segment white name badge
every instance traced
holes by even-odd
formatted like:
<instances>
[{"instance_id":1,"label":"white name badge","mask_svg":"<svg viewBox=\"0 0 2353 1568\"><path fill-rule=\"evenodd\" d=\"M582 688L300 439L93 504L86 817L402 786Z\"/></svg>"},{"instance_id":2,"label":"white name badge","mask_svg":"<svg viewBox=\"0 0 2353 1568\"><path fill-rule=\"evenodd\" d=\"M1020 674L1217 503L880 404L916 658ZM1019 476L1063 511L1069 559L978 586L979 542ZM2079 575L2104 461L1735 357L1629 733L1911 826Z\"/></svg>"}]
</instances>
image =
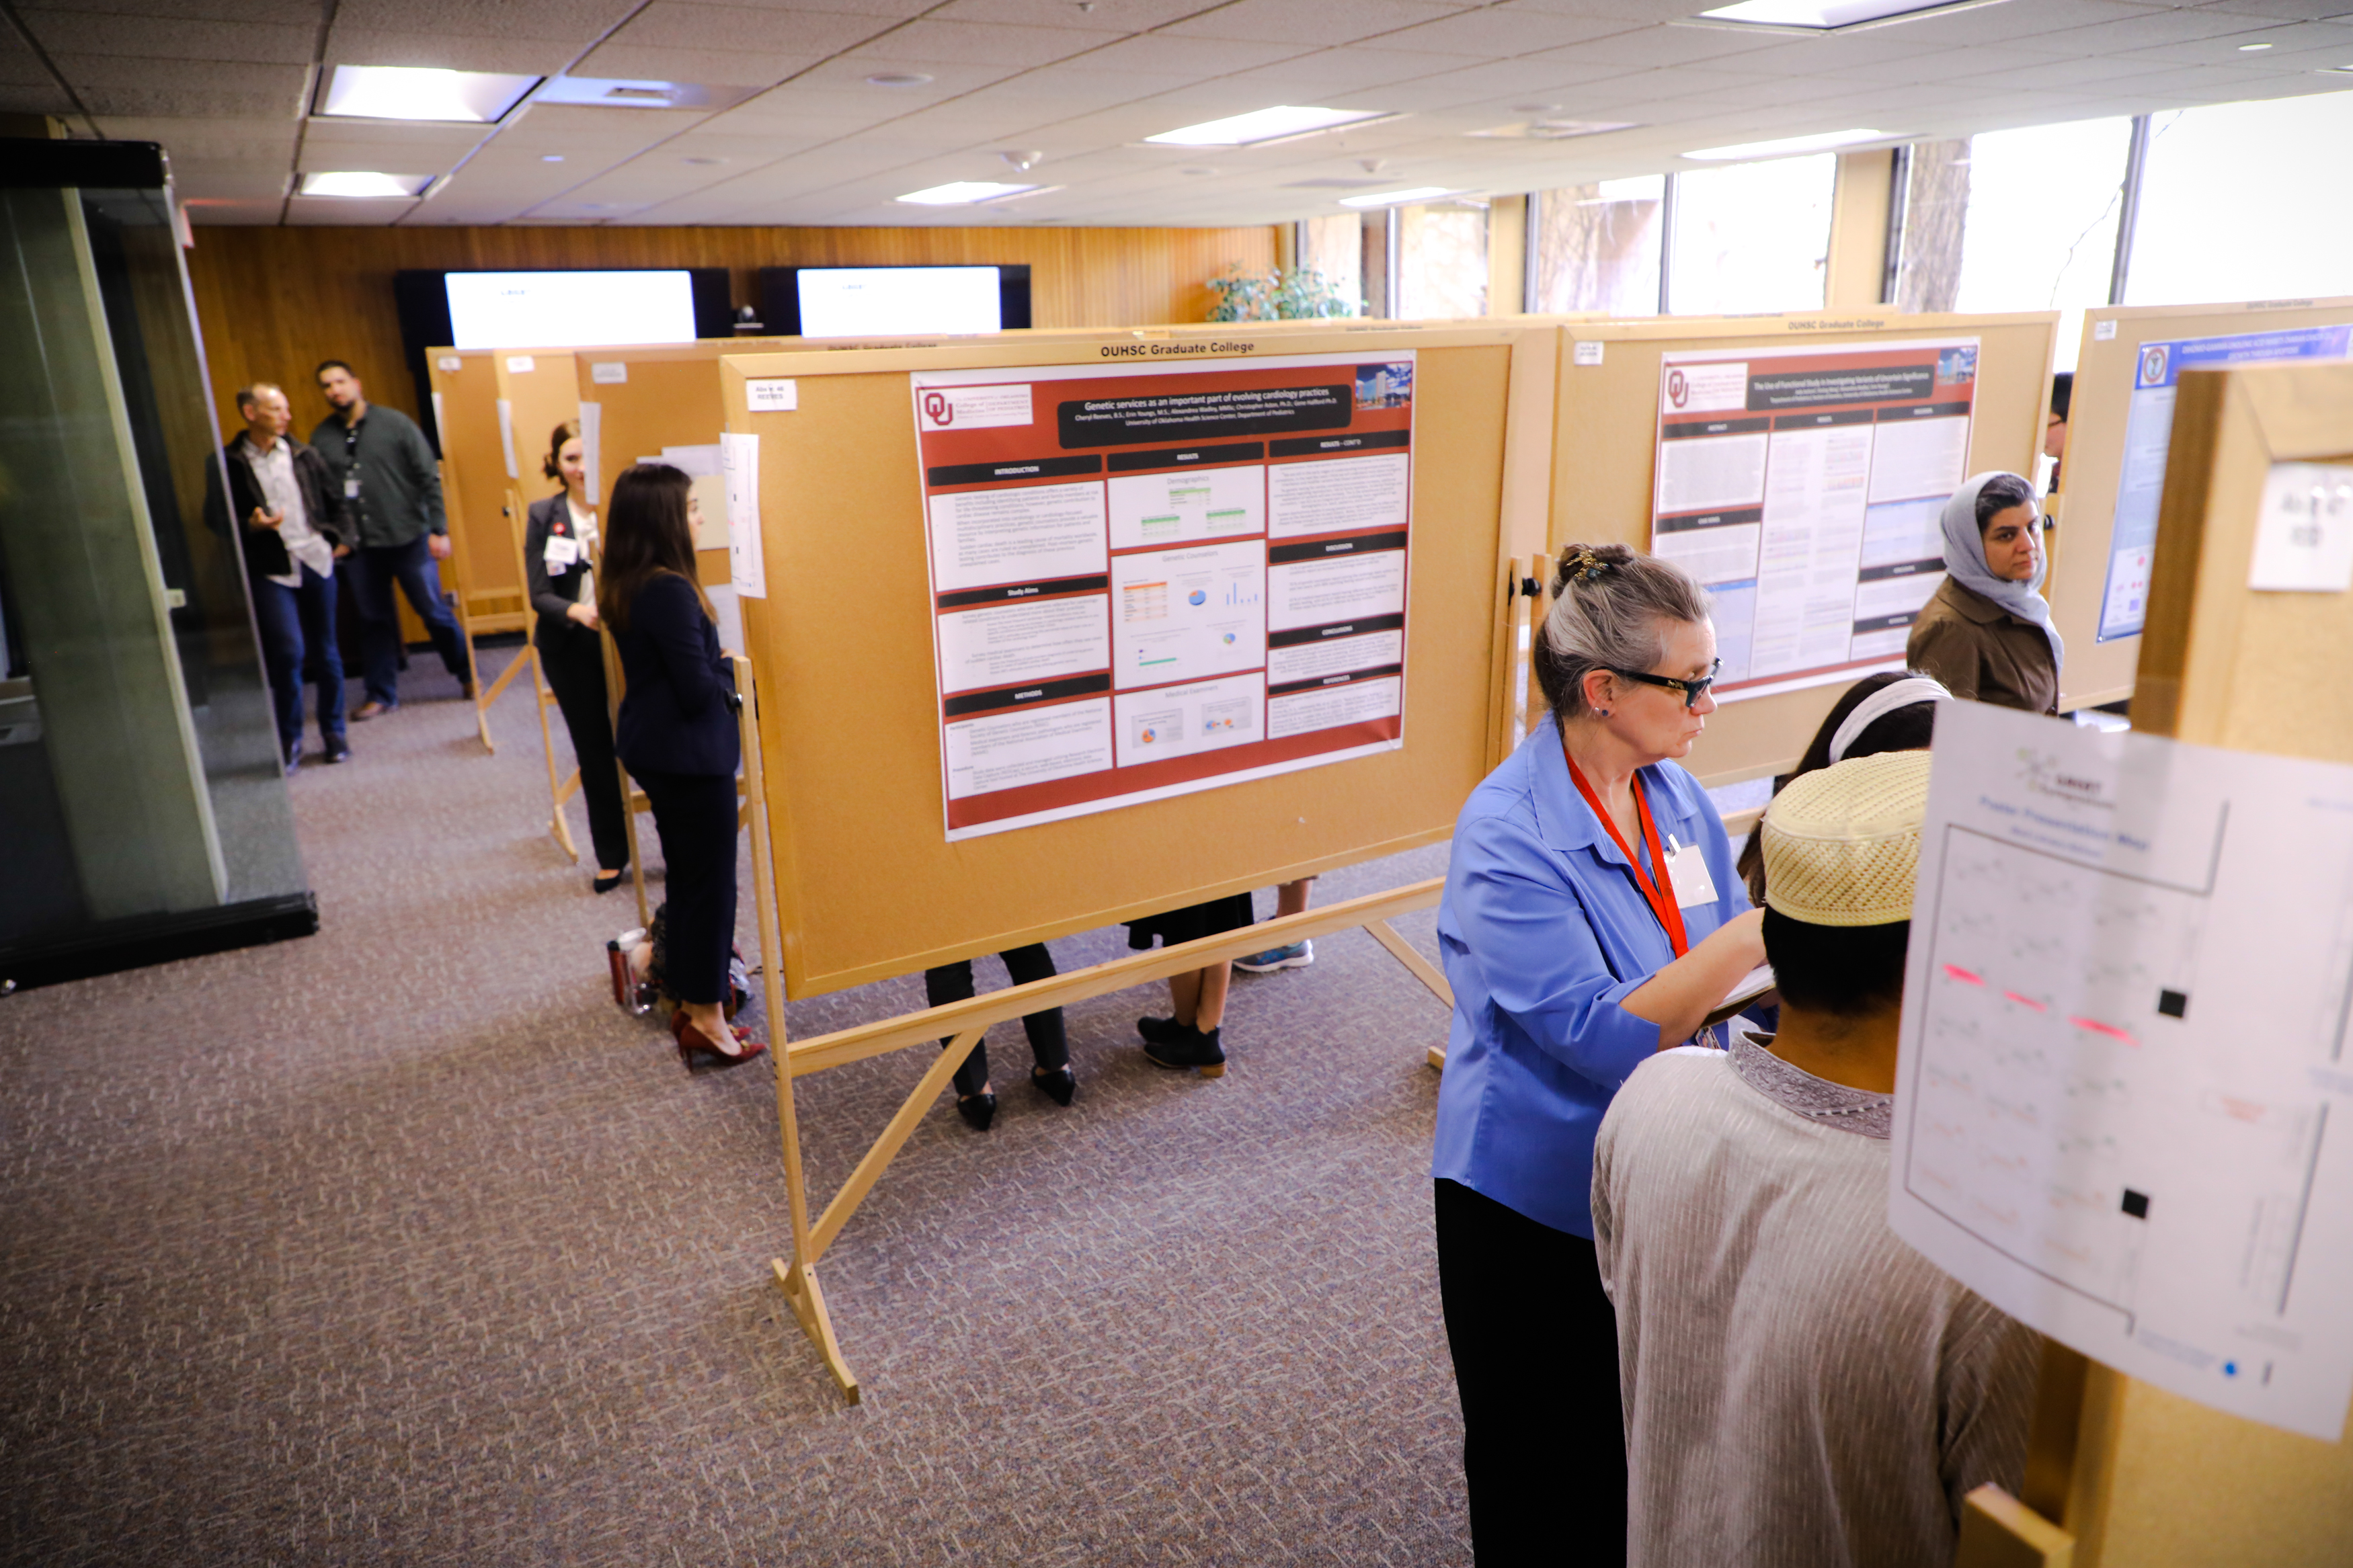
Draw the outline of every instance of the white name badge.
<instances>
[{"instance_id":1,"label":"white name badge","mask_svg":"<svg viewBox=\"0 0 2353 1568\"><path fill-rule=\"evenodd\" d=\"M552 535L546 540L543 558L544 563L551 574L560 574L579 559L581 553L579 544L575 539L566 536Z\"/></svg>"},{"instance_id":2,"label":"white name badge","mask_svg":"<svg viewBox=\"0 0 2353 1568\"><path fill-rule=\"evenodd\" d=\"M1715 903L1719 897L1700 846L1694 844L1681 846L1667 857L1667 867L1679 909L1686 909Z\"/></svg>"},{"instance_id":3,"label":"white name badge","mask_svg":"<svg viewBox=\"0 0 2353 1568\"><path fill-rule=\"evenodd\" d=\"M343 493L346 499L357 499L360 494L360 479L355 476L346 478L343 483Z\"/></svg>"}]
</instances>

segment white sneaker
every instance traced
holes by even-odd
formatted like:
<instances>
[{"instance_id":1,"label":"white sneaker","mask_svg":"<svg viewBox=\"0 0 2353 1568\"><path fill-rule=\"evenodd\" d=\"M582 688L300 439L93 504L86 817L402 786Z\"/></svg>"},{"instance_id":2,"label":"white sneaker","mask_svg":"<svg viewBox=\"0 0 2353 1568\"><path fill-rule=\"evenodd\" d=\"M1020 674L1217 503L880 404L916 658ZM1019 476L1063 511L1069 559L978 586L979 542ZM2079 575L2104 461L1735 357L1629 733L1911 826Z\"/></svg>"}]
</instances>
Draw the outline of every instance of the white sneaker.
<instances>
[{"instance_id":1,"label":"white sneaker","mask_svg":"<svg viewBox=\"0 0 2353 1568\"><path fill-rule=\"evenodd\" d=\"M1269 950L1251 956L1235 961L1235 967L1249 973L1262 973L1308 966L1314 963L1313 941L1303 940L1295 943Z\"/></svg>"}]
</instances>

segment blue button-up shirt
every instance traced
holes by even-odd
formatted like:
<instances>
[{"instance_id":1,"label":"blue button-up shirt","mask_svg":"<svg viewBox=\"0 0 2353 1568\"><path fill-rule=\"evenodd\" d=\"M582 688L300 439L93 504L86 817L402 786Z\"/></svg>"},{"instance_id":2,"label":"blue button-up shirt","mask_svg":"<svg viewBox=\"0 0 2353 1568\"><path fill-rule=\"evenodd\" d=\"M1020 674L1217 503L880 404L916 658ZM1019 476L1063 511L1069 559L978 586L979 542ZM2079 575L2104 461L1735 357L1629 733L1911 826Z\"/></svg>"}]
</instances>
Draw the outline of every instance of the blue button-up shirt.
<instances>
[{"instance_id":1,"label":"blue button-up shirt","mask_svg":"<svg viewBox=\"0 0 2353 1568\"><path fill-rule=\"evenodd\" d=\"M1432 1176L1461 1183L1542 1224L1589 1238L1593 1234L1589 1194L1596 1132L1618 1087L1659 1047L1659 1026L1625 1010L1621 1003L1675 957L1671 943L1610 836L1574 785L1556 723L1548 717L1472 794L1459 816L1438 928L1443 965L1456 999L1438 1110ZM1664 762L1640 770L1656 831L1702 849L1717 898L1682 910L1691 947L1750 906L1721 819L1701 785L1678 764Z\"/></svg>"}]
</instances>

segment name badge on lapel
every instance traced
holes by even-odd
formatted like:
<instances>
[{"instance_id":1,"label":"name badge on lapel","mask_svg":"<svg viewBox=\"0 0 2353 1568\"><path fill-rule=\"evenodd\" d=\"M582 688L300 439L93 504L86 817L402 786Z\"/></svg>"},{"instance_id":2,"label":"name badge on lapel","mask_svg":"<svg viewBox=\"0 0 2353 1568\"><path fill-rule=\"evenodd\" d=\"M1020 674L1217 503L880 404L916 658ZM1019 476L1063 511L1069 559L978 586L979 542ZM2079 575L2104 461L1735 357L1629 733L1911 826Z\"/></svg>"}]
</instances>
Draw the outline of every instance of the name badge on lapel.
<instances>
[{"instance_id":1,"label":"name badge on lapel","mask_svg":"<svg viewBox=\"0 0 2353 1568\"><path fill-rule=\"evenodd\" d=\"M1670 836L1669 842L1672 846L1667 857L1667 867L1679 909L1686 909L1715 903L1719 897L1700 846L1680 844Z\"/></svg>"},{"instance_id":2,"label":"name badge on lapel","mask_svg":"<svg viewBox=\"0 0 2353 1568\"><path fill-rule=\"evenodd\" d=\"M581 551L577 541L569 537L551 534L546 540L543 559L546 568L551 574L561 574L580 559Z\"/></svg>"}]
</instances>

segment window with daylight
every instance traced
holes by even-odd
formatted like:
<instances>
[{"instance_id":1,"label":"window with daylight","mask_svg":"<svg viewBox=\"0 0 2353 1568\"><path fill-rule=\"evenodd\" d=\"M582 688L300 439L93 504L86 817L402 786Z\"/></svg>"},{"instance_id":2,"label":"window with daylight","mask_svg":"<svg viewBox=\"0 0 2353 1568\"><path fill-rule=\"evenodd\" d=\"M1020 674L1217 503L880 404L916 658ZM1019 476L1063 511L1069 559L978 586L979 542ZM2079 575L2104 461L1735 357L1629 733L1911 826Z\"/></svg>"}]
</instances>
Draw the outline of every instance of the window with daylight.
<instances>
[{"instance_id":1,"label":"window with daylight","mask_svg":"<svg viewBox=\"0 0 2353 1568\"><path fill-rule=\"evenodd\" d=\"M1967 140L1918 143L1910 149L1896 295L1905 310L1994 312L2057 310L2062 313L2055 369L2068 372L2076 364L2084 309L2108 303L2131 135L2131 121L2121 117L1984 133Z\"/></svg>"},{"instance_id":2,"label":"window with daylight","mask_svg":"<svg viewBox=\"0 0 2353 1568\"><path fill-rule=\"evenodd\" d=\"M1657 313L1665 177L1651 175L1544 191L1535 195L1532 220L1537 226L1532 308L1542 314L1602 310L1615 316L1645 316Z\"/></svg>"},{"instance_id":3,"label":"window with daylight","mask_svg":"<svg viewBox=\"0 0 2353 1568\"><path fill-rule=\"evenodd\" d=\"M1724 314L1818 310L1824 302L1837 155L1825 154L1681 172L1675 174L1669 229L1667 308L1676 314Z\"/></svg>"},{"instance_id":4,"label":"window with daylight","mask_svg":"<svg viewBox=\"0 0 2353 1568\"><path fill-rule=\"evenodd\" d=\"M1296 263L1299 269L1314 271L1341 298L1348 302L1347 316L1363 314L1363 223L1360 214L1349 212L1303 220L1300 225Z\"/></svg>"},{"instance_id":5,"label":"window with daylight","mask_svg":"<svg viewBox=\"0 0 2353 1568\"><path fill-rule=\"evenodd\" d=\"M2297 299L2353 294L2353 204L2344 199L2346 171L2353 165L2353 91L2198 108L2152 116L2124 302L2135 305Z\"/></svg>"},{"instance_id":6,"label":"window with daylight","mask_svg":"<svg viewBox=\"0 0 2353 1568\"><path fill-rule=\"evenodd\" d=\"M1488 309L1488 206L1483 200L1461 199L1398 207L1390 219L1400 226L1396 248L1398 273L1392 318L1402 320L1445 320L1484 316Z\"/></svg>"}]
</instances>

